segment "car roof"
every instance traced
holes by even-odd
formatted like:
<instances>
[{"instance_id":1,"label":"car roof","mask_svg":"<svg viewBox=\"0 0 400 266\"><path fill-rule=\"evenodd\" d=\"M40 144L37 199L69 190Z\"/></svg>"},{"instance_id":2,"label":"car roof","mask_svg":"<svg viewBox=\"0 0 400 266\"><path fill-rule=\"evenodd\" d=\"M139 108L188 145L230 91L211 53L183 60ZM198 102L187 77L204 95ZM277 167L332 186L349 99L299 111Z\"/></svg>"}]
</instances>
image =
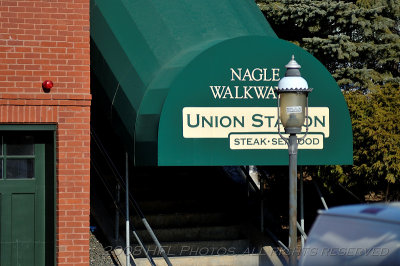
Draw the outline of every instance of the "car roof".
<instances>
[{"instance_id":1,"label":"car roof","mask_svg":"<svg viewBox=\"0 0 400 266\"><path fill-rule=\"evenodd\" d=\"M400 223L400 202L394 202L392 203L383 203L365 204L347 205L336 207L331 208L323 211L319 211L319 214L323 216L337 216L351 218L356 218L366 220L375 220L383 222L396 223Z\"/></svg>"}]
</instances>

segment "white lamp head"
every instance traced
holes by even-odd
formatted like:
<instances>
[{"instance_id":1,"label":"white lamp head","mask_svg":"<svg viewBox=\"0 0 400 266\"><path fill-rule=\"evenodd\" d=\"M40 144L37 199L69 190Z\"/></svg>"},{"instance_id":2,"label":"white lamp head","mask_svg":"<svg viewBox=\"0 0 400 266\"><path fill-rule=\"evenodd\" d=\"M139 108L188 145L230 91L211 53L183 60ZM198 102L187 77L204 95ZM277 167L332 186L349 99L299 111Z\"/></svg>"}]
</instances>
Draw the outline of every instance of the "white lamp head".
<instances>
[{"instance_id":1,"label":"white lamp head","mask_svg":"<svg viewBox=\"0 0 400 266\"><path fill-rule=\"evenodd\" d=\"M281 79L276 90L279 96L280 119L285 129L285 133L300 133L305 119L305 109L309 107L307 107L307 99L308 95L312 90L308 85L307 81L303 78L302 78L299 70L301 67L295 60L293 54L291 61L285 66L287 70L285 74L285 77Z\"/></svg>"}]
</instances>

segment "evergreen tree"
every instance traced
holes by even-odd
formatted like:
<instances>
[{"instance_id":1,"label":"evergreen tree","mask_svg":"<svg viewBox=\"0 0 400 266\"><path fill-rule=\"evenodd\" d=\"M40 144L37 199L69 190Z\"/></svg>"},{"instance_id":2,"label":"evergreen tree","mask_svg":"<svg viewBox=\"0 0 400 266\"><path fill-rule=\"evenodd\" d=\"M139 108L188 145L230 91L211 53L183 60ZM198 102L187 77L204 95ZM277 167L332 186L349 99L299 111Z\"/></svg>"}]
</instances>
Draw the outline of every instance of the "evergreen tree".
<instances>
[{"instance_id":1,"label":"evergreen tree","mask_svg":"<svg viewBox=\"0 0 400 266\"><path fill-rule=\"evenodd\" d=\"M324 179L326 185L330 187L338 182L352 189L360 197L371 191L386 190L387 198L390 184L400 184L400 92L399 88L400 78L400 1L396 0L315 1L309 0L257 0L258 5L279 37L292 42L306 49L324 64L335 78L342 89L348 104L352 120L354 149L354 165L349 167L333 166L308 168L314 174Z\"/></svg>"},{"instance_id":2,"label":"evergreen tree","mask_svg":"<svg viewBox=\"0 0 400 266\"><path fill-rule=\"evenodd\" d=\"M351 186L361 186L365 188L372 187L379 188L386 191L386 198L388 195L388 186L385 190L385 187L400 181L400 92L398 84L386 84L383 86L377 86L370 88L370 92L366 94L359 91L351 91L345 93L352 119L354 144L354 164L346 176L342 176L342 181Z\"/></svg>"},{"instance_id":3,"label":"evergreen tree","mask_svg":"<svg viewBox=\"0 0 400 266\"><path fill-rule=\"evenodd\" d=\"M360 89L367 90L369 86L376 84L383 84L387 82L400 82L400 66L399 62L400 48L400 2L396 0L321 1L305 0L257 0L258 5L279 37L297 44L307 50L323 63L327 67L342 89Z\"/></svg>"}]
</instances>

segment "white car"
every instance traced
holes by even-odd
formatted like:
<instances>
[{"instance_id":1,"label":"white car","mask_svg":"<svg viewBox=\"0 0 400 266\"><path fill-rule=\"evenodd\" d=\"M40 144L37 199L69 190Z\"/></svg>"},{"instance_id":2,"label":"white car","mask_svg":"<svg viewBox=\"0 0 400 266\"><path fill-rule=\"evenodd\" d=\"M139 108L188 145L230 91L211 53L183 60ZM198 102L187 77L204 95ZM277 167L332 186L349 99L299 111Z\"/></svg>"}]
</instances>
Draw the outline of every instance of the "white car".
<instances>
[{"instance_id":1,"label":"white car","mask_svg":"<svg viewBox=\"0 0 400 266\"><path fill-rule=\"evenodd\" d=\"M312 227L300 257L299 265L303 266L354 265L400 265L400 203L392 203L388 204L369 204L351 205L332 208L326 211L320 211L319 215Z\"/></svg>"}]
</instances>

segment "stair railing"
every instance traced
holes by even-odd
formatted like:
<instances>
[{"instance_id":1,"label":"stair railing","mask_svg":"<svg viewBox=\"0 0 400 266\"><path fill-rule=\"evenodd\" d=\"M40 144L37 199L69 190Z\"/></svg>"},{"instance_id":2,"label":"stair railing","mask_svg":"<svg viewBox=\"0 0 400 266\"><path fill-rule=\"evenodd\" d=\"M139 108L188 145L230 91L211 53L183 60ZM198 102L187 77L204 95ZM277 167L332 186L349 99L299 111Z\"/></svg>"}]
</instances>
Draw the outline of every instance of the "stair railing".
<instances>
[{"instance_id":1,"label":"stair railing","mask_svg":"<svg viewBox=\"0 0 400 266\"><path fill-rule=\"evenodd\" d=\"M266 231L273 239L276 243L282 247L285 251L289 251L289 250L272 232L266 228L264 228L264 208L263 189L263 184L264 183L260 182L260 188L257 186L253 179L250 175L248 169L247 170L245 166L240 166L240 171L243 176L244 176L249 188L251 186L252 188L257 194L260 199L260 220L261 232L264 232L264 229L266 229ZM308 239L306 234L299 223L297 221L297 227L299 231L304 238L304 239Z\"/></svg>"},{"instance_id":2,"label":"stair railing","mask_svg":"<svg viewBox=\"0 0 400 266\"><path fill-rule=\"evenodd\" d=\"M167 255L165 251L161 245L144 215L135 199L133 197L131 193L129 193L129 203L133 206L135 211L139 216L147 231L155 244L159 250L161 254L168 266L173 266ZM105 159L114 176L120 187L125 188L125 183L124 179L119 172L113 161L106 150L98 136L96 135L95 131L91 126L91 135L94 142L98 148ZM134 236L140 245L142 249L149 261L152 265L156 265L150 255L147 251L139 237L136 233L136 230L131 226L130 226ZM117 208L121 211L121 208ZM99 172L97 168L97 172Z\"/></svg>"},{"instance_id":3,"label":"stair railing","mask_svg":"<svg viewBox=\"0 0 400 266\"><path fill-rule=\"evenodd\" d=\"M249 196L250 191L250 187L256 194L260 201L260 231L264 233L264 201L262 185L263 186L262 182L260 182L260 187L258 186L250 175L249 173L249 169L244 166L240 166L240 171L241 175L245 178L247 186L248 194Z\"/></svg>"},{"instance_id":4,"label":"stair railing","mask_svg":"<svg viewBox=\"0 0 400 266\"><path fill-rule=\"evenodd\" d=\"M120 215L125 219L127 218L124 211L120 205L118 199L115 199L112 192L111 191L110 186L109 184L101 173L99 169L95 160L91 160L91 164L97 175L99 177L110 196L113 202L114 207L115 207L119 214ZM130 224L130 230L141 247L146 257L149 261L152 266L156 265L153 259L146 249L141 238L137 235L136 230L132 224Z\"/></svg>"}]
</instances>

